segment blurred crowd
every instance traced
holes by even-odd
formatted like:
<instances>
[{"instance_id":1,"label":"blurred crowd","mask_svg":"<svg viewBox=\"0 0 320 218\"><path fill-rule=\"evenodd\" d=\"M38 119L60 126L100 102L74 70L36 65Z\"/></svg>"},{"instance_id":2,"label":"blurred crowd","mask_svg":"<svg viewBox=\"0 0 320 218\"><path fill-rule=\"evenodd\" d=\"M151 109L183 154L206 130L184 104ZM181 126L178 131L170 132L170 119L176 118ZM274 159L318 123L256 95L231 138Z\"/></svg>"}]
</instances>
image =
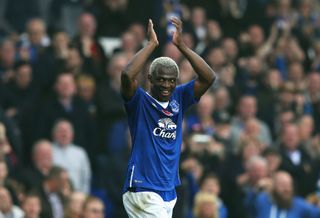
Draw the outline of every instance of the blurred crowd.
<instances>
[{"instance_id":1,"label":"blurred crowd","mask_svg":"<svg viewBox=\"0 0 320 218\"><path fill-rule=\"evenodd\" d=\"M171 42L172 25L168 22L171 16L179 16L183 22L183 36L187 45L204 58L217 74L218 78L212 87L186 115L180 169L182 186L177 187L178 198L173 217L192 218L210 217L215 218L298 217L320 217L320 2L315 0L161 0L1 0L0 8L0 217L55 218L93 218L106 217L117 218L126 217L122 202L122 186L131 146L127 123L120 91L120 75L129 60L146 42L146 25L149 18L153 20L160 44L153 57L168 56L176 61L180 69L179 84L185 83L193 79L195 75L191 66ZM111 39L117 38L120 45L107 52L100 39ZM147 79L149 62L140 77L140 85L148 91L149 85Z\"/></svg>"}]
</instances>

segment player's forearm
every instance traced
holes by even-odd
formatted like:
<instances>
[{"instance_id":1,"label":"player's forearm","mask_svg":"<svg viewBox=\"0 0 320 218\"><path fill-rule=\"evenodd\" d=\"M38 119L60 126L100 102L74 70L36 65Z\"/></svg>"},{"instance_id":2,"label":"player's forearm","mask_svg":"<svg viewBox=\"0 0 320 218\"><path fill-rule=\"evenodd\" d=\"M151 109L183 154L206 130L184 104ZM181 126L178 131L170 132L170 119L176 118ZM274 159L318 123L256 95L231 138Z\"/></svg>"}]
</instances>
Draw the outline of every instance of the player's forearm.
<instances>
[{"instance_id":1,"label":"player's forearm","mask_svg":"<svg viewBox=\"0 0 320 218\"><path fill-rule=\"evenodd\" d=\"M182 45L178 46L178 48L181 52L188 60L192 66L198 76L198 79L202 82L206 83L210 86L213 82L216 76L215 72L212 69L199 55L194 52L183 43Z\"/></svg>"},{"instance_id":2,"label":"player's forearm","mask_svg":"<svg viewBox=\"0 0 320 218\"><path fill-rule=\"evenodd\" d=\"M127 77L127 79L131 81L135 80L140 72L141 72L144 65L149 57L157 46L157 44L153 42L148 42L148 44L138 52L128 64L124 70L122 74Z\"/></svg>"}]
</instances>

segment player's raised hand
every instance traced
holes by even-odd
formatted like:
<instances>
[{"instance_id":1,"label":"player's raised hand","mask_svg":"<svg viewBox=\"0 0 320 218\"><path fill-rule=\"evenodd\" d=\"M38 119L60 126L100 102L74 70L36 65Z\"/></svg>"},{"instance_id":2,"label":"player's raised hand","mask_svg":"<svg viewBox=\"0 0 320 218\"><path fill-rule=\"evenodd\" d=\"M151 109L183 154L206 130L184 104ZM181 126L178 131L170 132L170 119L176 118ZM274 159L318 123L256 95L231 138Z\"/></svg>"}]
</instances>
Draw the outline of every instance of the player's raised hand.
<instances>
[{"instance_id":1,"label":"player's raised hand","mask_svg":"<svg viewBox=\"0 0 320 218\"><path fill-rule=\"evenodd\" d=\"M153 25L153 23L151 19L149 19L148 26L148 41L151 43L155 44L157 47L159 44L156 33L154 30Z\"/></svg>"},{"instance_id":2,"label":"player's raised hand","mask_svg":"<svg viewBox=\"0 0 320 218\"><path fill-rule=\"evenodd\" d=\"M175 17L172 17L171 20L172 24L176 27L176 31L173 34L172 42L173 42L175 46L179 47L183 45L184 45L184 43L182 37L182 22L179 18Z\"/></svg>"}]
</instances>

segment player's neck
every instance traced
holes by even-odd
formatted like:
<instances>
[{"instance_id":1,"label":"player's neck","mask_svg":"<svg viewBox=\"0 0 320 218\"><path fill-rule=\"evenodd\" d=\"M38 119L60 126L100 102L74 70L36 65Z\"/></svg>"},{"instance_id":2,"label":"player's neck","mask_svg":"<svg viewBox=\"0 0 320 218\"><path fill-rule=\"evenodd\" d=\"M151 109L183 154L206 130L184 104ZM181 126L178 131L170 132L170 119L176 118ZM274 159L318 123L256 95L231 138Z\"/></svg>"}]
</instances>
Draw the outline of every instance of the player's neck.
<instances>
[{"instance_id":1,"label":"player's neck","mask_svg":"<svg viewBox=\"0 0 320 218\"><path fill-rule=\"evenodd\" d=\"M167 107L169 103L169 101L163 102L159 101L156 99L154 100L158 102L157 103L163 107L163 108L167 108Z\"/></svg>"},{"instance_id":2,"label":"player's neck","mask_svg":"<svg viewBox=\"0 0 320 218\"><path fill-rule=\"evenodd\" d=\"M168 108L167 107L169 103L169 101L160 101L158 100L149 93L147 91L147 94L151 97L160 105L164 108Z\"/></svg>"}]
</instances>

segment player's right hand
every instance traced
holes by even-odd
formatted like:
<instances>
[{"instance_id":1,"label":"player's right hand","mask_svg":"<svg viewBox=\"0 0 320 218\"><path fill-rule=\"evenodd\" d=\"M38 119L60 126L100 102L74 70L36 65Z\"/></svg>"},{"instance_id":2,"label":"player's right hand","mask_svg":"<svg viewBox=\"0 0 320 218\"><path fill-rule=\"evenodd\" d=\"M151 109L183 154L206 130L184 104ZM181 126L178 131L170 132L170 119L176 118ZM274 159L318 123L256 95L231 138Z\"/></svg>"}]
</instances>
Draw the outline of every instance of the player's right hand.
<instances>
[{"instance_id":1,"label":"player's right hand","mask_svg":"<svg viewBox=\"0 0 320 218\"><path fill-rule=\"evenodd\" d=\"M179 18L175 17L172 17L171 20L172 24L176 27L176 31L173 34L172 42L178 47L178 48L185 45L183 41L182 34L182 22Z\"/></svg>"}]
</instances>

